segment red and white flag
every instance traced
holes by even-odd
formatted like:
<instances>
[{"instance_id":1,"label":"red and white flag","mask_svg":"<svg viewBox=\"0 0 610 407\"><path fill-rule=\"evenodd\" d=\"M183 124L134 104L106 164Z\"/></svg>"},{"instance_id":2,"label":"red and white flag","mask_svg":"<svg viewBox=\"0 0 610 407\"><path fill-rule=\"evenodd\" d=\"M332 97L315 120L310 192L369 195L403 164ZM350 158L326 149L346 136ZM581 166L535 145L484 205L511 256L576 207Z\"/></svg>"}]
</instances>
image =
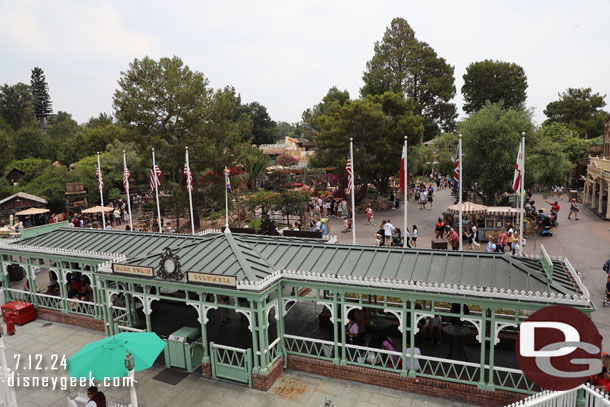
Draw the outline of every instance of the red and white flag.
<instances>
[{"instance_id":1,"label":"red and white flag","mask_svg":"<svg viewBox=\"0 0 610 407\"><path fill-rule=\"evenodd\" d=\"M187 189L189 192L192 191L193 187L193 179L190 168L188 164L189 163L185 163L184 168L184 174L186 177L186 185Z\"/></svg>"},{"instance_id":2,"label":"red and white flag","mask_svg":"<svg viewBox=\"0 0 610 407\"><path fill-rule=\"evenodd\" d=\"M348 187L350 191L350 193L353 192L353 184L352 186L353 178L353 169L352 164L353 166L352 160L351 153L348 157L346 164L346 170L348 177Z\"/></svg>"},{"instance_id":3,"label":"red and white flag","mask_svg":"<svg viewBox=\"0 0 610 407\"><path fill-rule=\"evenodd\" d=\"M521 142L520 145L517 159L515 167L514 177L513 184L513 189L516 193L520 191L520 184L522 180L523 160L523 146Z\"/></svg>"},{"instance_id":4,"label":"red and white flag","mask_svg":"<svg viewBox=\"0 0 610 407\"><path fill-rule=\"evenodd\" d=\"M124 189L127 193L129 191L130 185L129 186L130 173L127 167L125 167L123 177L123 183Z\"/></svg>"},{"instance_id":5,"label":"red and white flag","mask_svg":"<svg viewBox=\"0 0 610 407\"><path fill-rule=\"evenodd\" d=\"M400 172L400 188L402 193L406 192L405 191L406 179L406 170L405 166L407 157L406 147L406 143L403 147L402 154Z\"/></svg>"},{"instance_id":6,"label":"red and white flag","mask_svg":"<svg viewBox=\"0 0 610 407\"><path fill-rule=\"evenodd\" d=\"M161 185L160 177L162 173L158 165L155 165L155 166L151 168L150 175L150 181L151 191L154 191L157 187Z\"/></svg>"},{"instance_id":7,"label":"red and white flag","mask_svg":"<svg viewBox=\"0 0 610 407\"><path fill-rule=\"evenodd\" d=\"M103 191L104 187L103 179L102 176L101 169L98 167L96 170L96 176L98 179L98 188L100 192Z\"/></svg>"}]
</instances>

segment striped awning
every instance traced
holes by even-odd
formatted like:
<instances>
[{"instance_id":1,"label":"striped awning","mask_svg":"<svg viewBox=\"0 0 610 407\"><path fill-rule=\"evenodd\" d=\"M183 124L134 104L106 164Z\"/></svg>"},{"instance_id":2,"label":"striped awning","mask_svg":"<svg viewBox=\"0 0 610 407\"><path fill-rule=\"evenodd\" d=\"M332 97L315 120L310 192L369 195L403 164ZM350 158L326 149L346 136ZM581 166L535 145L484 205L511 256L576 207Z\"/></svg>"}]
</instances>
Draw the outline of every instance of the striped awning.
<instances>
[{"instance_id":1,"label":"striped awning","mask_svg":"<svg viewBox=\"0 0 610 407\"><path fill-rule=\"evenodd\" d=\"M463 202L462 205L462 210L463 214L485 214L487 211L487 207L483 205L478 204L469 202ZM454 213L459 213L459 204L455 204L457 205L452 205L448 207L448 211Z\"/></svg>"},{"instance_id":2,"label":"striped awning","mask_svg":"<svg viewBox=\"0 0 610 407\"><path fill-rule=\"evenodd\" d=\"M514 216L519 214L519 209L514 208L510 207L488 207L487 209L487 213L488 215L505 216Z\"/></svg>"}]
</instances>

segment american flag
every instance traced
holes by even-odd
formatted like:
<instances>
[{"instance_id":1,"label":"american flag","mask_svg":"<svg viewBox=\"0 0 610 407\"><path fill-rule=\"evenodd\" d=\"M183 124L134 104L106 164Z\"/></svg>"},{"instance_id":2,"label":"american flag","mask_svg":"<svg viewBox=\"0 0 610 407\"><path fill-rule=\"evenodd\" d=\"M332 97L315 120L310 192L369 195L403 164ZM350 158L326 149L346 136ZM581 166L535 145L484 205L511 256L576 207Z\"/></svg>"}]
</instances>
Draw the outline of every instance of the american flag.
<instances>
[{"instance_id":1,"label":"american flag","mask_svg":"<svg viewBox=\"0 0 610 407\"><path fill-rule=\"evenodd\" d=\"M232 191L229 176L229 172L226 168L225 170L226 186L226 187L229 193L232 193Z\"/></svg>"},{"instance_id":2,"label":"american flag","mask_svg":"<svg viewBox=\"0 0 610 407\"><path fill-rule=\"evenodd\" d=\"M157 164L155 166L151 168L150 175L150 181L151 191L154 191L157 187L161 185L160 176L163 174Z\"/></svg>"},{"instance_id":3,"label":"american flag","mask_svg":"<svg viewBox=\"0 0 610 407\"><path fill-rule=\"evenodd\" d=\"M459 163L460 157L460 149L459 144L457 150L456 154L454 172L454 180L458 182L460 181L460 174L459 169L460 161Z\"/></svg>"},{"instance_id":4,"label":"american flag","mask_svg":"<svg viewBox=\"0 0 610 407\"><path fill-rule=\"evenodd\" d=\"M130 173L127 167L126 166L124 171L123 178L123 182L124 190L127 192L129 189L129 183Z\"/></svg>"},{"instance_id":5,"label":"american flag","mask_svg":"<svg viewBox=\"0 0 610 407\"><path fill-rule=\"evenodd\" d=\"M98 188L100 192L103 191L104 187L104 185L101 171L99 167L96 170L96 176L98 179Z\"/></svg>"},{"instance_id":6,"label":"american flag","mask_svg":"<svg viewBox=\"0 0 610 407\"><path fill-rule=\"evenodd\" d=\"M353 172L352 161L351 154L348 154L348 158L346 164L346 170L348 177L348 188L350 188L350 192L352 190Z\"/></svg>"},{"instance_id":7,"label":"american flag","mask_svg":"<svg viewBox=\"0 0 610 407\"><path fill-rule=\"evenodd\" d=\"M184 168L184 174L186 177L186 183L187 189L189 192L192 191L193 187L193 179L190 168L189 167L187 163L185 163Z\"/></svg>"}]
</instances>

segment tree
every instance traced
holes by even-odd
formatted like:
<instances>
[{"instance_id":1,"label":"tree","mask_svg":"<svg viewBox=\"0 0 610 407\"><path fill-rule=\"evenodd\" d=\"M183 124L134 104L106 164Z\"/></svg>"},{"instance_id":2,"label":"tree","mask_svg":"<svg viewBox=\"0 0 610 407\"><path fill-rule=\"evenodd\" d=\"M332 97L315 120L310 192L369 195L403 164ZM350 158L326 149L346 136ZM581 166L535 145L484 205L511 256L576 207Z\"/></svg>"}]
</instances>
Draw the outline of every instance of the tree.
<instances>
[{"instance_id":1,"label":"tree","mask_svg":"<svg viewBox=\"0 0 610 407\"><path fill-rule=\"evenodd\" d=\"M261 188L254 194L249 196L247 204L252 211L259 207L261 208L261 213L262 217L265 217L271 209L275 207L279 198L280 194L276 192L270 191Z\"/></svg>"},{"instance_id":2,"label":"tree","mask_svg":"<svg viewBox=\"0 0 610 407\"><path fill-rule=\"evenodd\" d=\"M514 63L488 60L471 63L466 69L466 74L463 75L464 83L461 90L465 101L463 109L466 113L472 113L482 108L486 102L496 103L503 101L505 109L523 109L526 101L527 78L522 67Z\"/></svg>"},{"instance_id":3,"label":"tree","mask_svg":"<svg viewBox=\"0 0 610 407\"><path fill-rule=\"evenodd\" d=\"M267 111L266 107L255 101L251 103L243 105L237 107L236 112L237 116L246 115L250 117L253 125L251 143L256 145L267 144L272 144L276 142L278 137L277 127L277 123L272 120L271 119Z\"/></svg>"},{"instance_id":4,"label":"tree","mask_svg":"<svg viewBox=\"0 0 610 407\"><path fill-rule=\"evenodd\" d=\"M178 57L162 58L158 61L146 57L141 60L135 59L126 72L122 72L119 81L119 88L115 91L113 103L117 120L128 128L142 155L150 156L150 148L155 147L157 161L164 172L164 176L177 183L182 179L185 152L184 147L189 146L191 171L201 173L210 168L220 172L225 165L231 165L238 155L245 135L250 134L252 129L252 120L248 117L235 120L236 107L239 102L234 89L228 88L215 92L208 87L209 82L202 73L192 71ZM199 224L198 211L194 207L195 215L194 219L196 228ZM198 191L194 191L194 203L196 206Z\"/></svg>"},{"instance_id":5,"label":"tree","mask_svg":"<svg viewBox=\"0 0 610 407\"><path fill-rule=\"evenodd\" d=\"M31 89L28 85L21 83L17 83L17 84L10 86L6 84L0 88L0 117L15 131L21 128L26 123L30 122L31 119L30 114L34 114L33 107L33 101Z\"/></svg>"},{"instance_id":6,"label":"tree","mask_svg":"<svg viewBox=\"0 0 610 407\"><path fill-rule=\"evenodd\" d=\"M593 94L591 88L569 88L564 92L558 94L559 100L549 103L544 111L549 123L563 123L570 129L575 131L583 138L595 138L603 134L605 122L609 114L601 109L607 105L604 100L605 95L601 96L598 92Z\"/></svg>"},{"instance_id":7,"label":"tree","mask_svg":"<svg viewBox=\"0 0 610 407\"><path fill-rule=\"evenodd\" d=\"M512 191L512 180L522 132L526 132L526 149L531 141L533 126L531 119L531 113L523 110L505 109L502 103L493 104L488 103L482 109L473 113L459 125L459 129L463 136L463 153L462 166L464 187L472 190L477 182L476 191L482 196L486 204L493 205L497 203L499 197L502 193Z\"/></svg>"},{"instance_id":8,"label":"tree","mask_svg":"<svg viewBox=\"0 0 610 407\"><path fill-rule=\"evenodd\" d=\"M424 139L428 140L440 133L439 128L448 131L453 129L456 116L456 106L451 101L456 94L454 74L454 68L446 62L444 58L439 57L431 46L416 39L414 31L403 18L395 18L387 29L381 42L376 42L374 48L374 56L368 63L363 78L365 84L361 91L361 95L378 95L388 91L400 93L413 100L416 108L414 113L424 117Z\"/></svg>"},{"instance_id":9,"label":"tree","mask_svg":"<svg viewBox=\"0 0 610 407\"><path fill-rule=\"evenodd\" d=\"M316 138L316 155L310 160L313 167L334 167L342 176L345 172L345 165L349 150L349 139L354 138L354 165L357 184L365 185L369 183L374 184L380 193L385 194L388 190L388 184L390 177L398 173L400 166L400 160L404 137L408 136L408 143L412 146L420 143L423 130L423 118L414 114L415 107L411 100L406 100L403 94L387 92L382 95L366 97L362 99L347 102L342 106L334 104L326 115L320 117L321 132Z\"/></svg>"},{"instance_id":10,"label":"tree","mask_svg":"<svg viewBox=\"0 0 610 407\"><path fill-rule=\"evenodd\" d=\"M0 128L0 175L4 175L6 167L5 166L11 159L14 155L14 147L12 143L9 135L5 129Z\"/></svg>"},{"instance_id":11,"label":"tree","mask_svg":"<svg viewBox=\"0 0 610 407\"><path fill-rule=\"evenodd\" d=\"M12 143L15 147L15 159L31 158L35 158L39 157L44 158L48 158L46 153L50 152L47 148L47 139L39 127L35 118L32 105L28 104L25 108L20 128L13 133L12 138Z\"/></svg>"},{"instance_id":12,"label":"tree","mask_svg":"<svg viewBox=\"0 0 610 407\"><path fill-rule=\"evenodd\" d=\"M312 139L315 133L319 132L321 128L319 121L320 117L328 113L331 107L335 105L344 106L350 99L349 91L345 90L341 91L336 86L332 86L328 91L320 103L311 108L304 111L302 117L303 122L299 127L300 132L302 132L305 138Z\"/></svg>"},{"instance_id":13,"label":"tree","mask_svg":"<svg viewBox=\"0 0 610 407\"><path fill-rule=\"evenodd\" d=\"M43 70L36 66L31 72L31 87L34 104L34 108L35 114L41 123L52 113L52 104L48 90L48 85Z\"/></svg>"},{"instance_id":14,"label":"tree","mask_svg":"<svg viewBox=\"0 0 610 407\"><path fill-rule=\"evenodd\" d=\"M271 158L255 147L248 147L243 150L240 157L240 161L246 173L246 179L249 187L255 191L258 189L260 179L264 176L265 170L271 161Z\"/></svg>"}]
</instances>

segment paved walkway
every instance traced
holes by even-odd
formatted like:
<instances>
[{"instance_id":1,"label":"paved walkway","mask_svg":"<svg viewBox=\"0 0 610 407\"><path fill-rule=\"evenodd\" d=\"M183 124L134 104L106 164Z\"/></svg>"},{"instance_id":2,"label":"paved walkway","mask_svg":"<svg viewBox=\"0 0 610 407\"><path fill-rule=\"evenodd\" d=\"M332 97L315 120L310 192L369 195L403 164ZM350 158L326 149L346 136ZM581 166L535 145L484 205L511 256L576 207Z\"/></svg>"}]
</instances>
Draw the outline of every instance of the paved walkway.
<instances>
[{"instance_id":1,"label":"paved walkway","mask_svg":"<svg viewBox=\"0 0 610 407\"><path fill-rule=\"evenodd\" d=\"M465 404L446 401L390 389L292 371L285 372L267 393L236 384L213 380L194 375L188 375L176 385L170 385L152 378L164 369L155 366L147 370L136 373L138 400L143 407L189 406L214 407L236 407L240 406L257 407L297 407L302 406L323 407L326 400L331 400L334 407L385 406L426 407L470 407ZM57 355L60 361L65 354L67 359L87 343L104 338L103 333L73 326L37 320L21 327L17 326L17 335L5 338L8 366L22 378L34 376L67 377L65 369L51 370L52 362ZM74 397L80 391L86 391L86 387L63 390L59 389L26 387L22 385L17 387L17 399L20 407L66 407L68 396ZM100 387L110 400L129 404L129 389L120 387L106 388ZM16 354L20 355L20 368L16 370ZM38 358L42 358L41 370L36 370ZM27 367L30 355L32 359L32 368Z\"/></svg>"}]
</instances>

